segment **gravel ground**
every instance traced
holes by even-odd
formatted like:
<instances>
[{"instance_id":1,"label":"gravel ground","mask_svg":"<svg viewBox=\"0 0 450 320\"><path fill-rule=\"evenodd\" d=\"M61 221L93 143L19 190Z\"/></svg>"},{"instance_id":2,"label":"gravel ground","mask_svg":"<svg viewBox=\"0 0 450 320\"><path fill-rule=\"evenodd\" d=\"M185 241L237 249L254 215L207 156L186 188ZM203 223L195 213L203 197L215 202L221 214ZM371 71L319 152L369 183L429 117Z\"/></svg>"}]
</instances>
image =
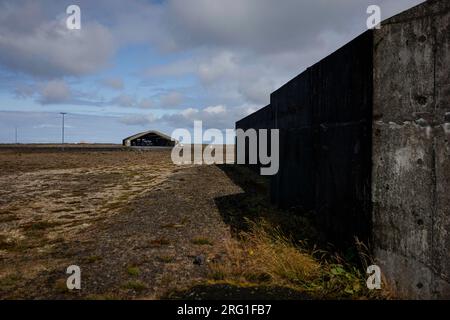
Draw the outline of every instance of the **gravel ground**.
<instances>
[{"instance_id":1,"label":"gravel ground","mask_svg":"<svg viewBox=\"0 0 450 320\"><path fill-rule=\"evenodd\" d=\"M206 279L207 263L219 259L225 254L224 243L232 240L229 226L223 222L215 202L216 198L243 192L217 166L173 167L158 161L158 172L152 174L152 163L147 162L139 167L136 158L132 162L135 166L135 172L144 170L149 184L139 180L130 188L118 188L123 182L122 170L110 158L112 153L108 153L108 166L80 165L78 161L72 161L70 152L63 169L53 163L48 169L26 163L26 174L43 174L42 170L53 170L44 172L55 179L61 172L55 170L70 170L71 179L76 175L77 187L83 181L92 188L92 183L79 177L80 171L84 174L88 166L90 172L97 175L100 169L108 177L113 172L119 174L112 179L104 179L97 185L93 184L98 198L106 199L117 196L117 189L133 193L133 197L128 197L126 202L114 207L114 213L97 213L96 218L78 223L79 228L68 228L65 233L64 225L49 225L43 230L33 230L32 244L20 248L4 246L0 258L0 298L65 299L159 299L174 290L184 290ZM65 286L66 268L70 265L78 265L81 269L82 290L69 292ZM4 234L20 233L24 224L29 223L31 212L18 209L14 212L19 220L14 223L0 223ZM45 201L47 194L36 191L31 200L38 198ZM23 198L16 194L16 200L21 199L22 208L29 208ZM14 172L0 177L12 182ZM74 188L58 188L63 196ZM11 198L15 191L11 183L7 195ZM26 190L31 191L39 190L34 182ZM48 235L55 233L61 237L48 239ZM95 214L99 209L94 206L90 210ZM137 155L125 153L127 157L133 158ZM12 162L8 159L8 167L11 171ZM88 186L84 193L89 195L90 190ZM28 181L26 176L21 176L23 181ZM7 204L2 203L4 212ZM76 217L77 211L70 213Z\"/></svg>"}]
</instances>

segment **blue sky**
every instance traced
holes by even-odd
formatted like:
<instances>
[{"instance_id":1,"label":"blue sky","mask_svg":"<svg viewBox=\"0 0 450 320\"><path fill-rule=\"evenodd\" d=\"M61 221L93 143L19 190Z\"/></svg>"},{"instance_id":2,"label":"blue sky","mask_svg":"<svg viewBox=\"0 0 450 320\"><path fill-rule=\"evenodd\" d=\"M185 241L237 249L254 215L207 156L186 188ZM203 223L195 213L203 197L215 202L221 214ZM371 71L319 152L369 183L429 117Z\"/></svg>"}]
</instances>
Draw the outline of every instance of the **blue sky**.
<instances>
[{"instance_id":1,"label":"blue sky","mask_svg":"<svg viewBox=\"0 0 450 320\"><path fill-rule=\"evenodd\" d=\"M16 126L20 143L60 142L60 112L66 112L66 142L105 142L120 143L121 139L134 133L151 129L160 130L170 135L175 128L193 128L193 120L202 120L205 127L224 129L234 127L234 122L269 103L270 93L309 66L321 59L366 29L367 5L377 4L381 7L383 19L421 2L420 0L344 0L340 1L328 0L179 0L157 1L131 0L66 1L56 0L0 0L0 143L14 143ZM65 25L66 7L72 3L81 7L82 30L68 30Z\"/></svg>"}]
</instances>

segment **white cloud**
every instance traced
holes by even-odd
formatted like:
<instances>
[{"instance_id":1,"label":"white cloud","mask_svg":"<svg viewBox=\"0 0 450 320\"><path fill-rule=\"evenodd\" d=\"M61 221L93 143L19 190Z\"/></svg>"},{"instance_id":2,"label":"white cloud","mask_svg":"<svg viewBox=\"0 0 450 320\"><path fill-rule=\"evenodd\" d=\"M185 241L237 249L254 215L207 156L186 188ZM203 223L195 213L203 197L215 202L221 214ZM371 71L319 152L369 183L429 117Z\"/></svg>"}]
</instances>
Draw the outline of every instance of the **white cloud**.
<instances>
[{"instance_id":1,"label":"white cloud","mask_svg":"<svg viewBox=\"0 0 450 320\"><path fill-rule=\"evenodd\" d=\"M210 114L222 114L226 112L227 110L228 109L224 106L220 105L218 106L214 106L206 107L203 111Z\"/></svg>"},{"instance_id":2,"label":"white cloud","mask_svg":"<svg viewBox=\"0 0 450 320\"><path fill-rule=\"evenodd\" d=\"M157 117L152 114L136 114L125 116L120 119L120 122L132 126L153 126L157 124L161 125L162 124L171 129L180 128L184 128L189 130L193 128L194 121L202 121L204 128L230 129L234 128L236 119L242 118L255 111L257 108L250 105L246 105L229 108L227 106L210 106L203 109L191 108L187 108L171 114L167 114Z\"/></svg>"},{"instance_id":3,"label":"white cloud","mask_svg":"<svg viewBox=\"0 0 450 320\"><path fill-rule=\"evenodd\" d=\"M194 115L198 114L199 110L197 109L192 108L188 108L183 110L179 113L184 117L188 118L192 118Z\"/></svg>"},{"instance_id":4,"label":"white cloud","mask_svg":"<svg viewBox=\"0 0 450 320\"><path fill-rule=\"evenodd\" d=\"M161 96L160 99L160 103L161 107L166 108L174 108L178 106L183 102L184 98L182 94L178 92L173 91L169 93Z\"/></svg>"},{"instance_id":5,"label":"white cloud","mask_svg":"<svg viewBox=\"0 0 450 320\"><path fill-rule=\"evenodd\" d=\"M234 54L230 52L224 51L225 52L220 52L212 57L211 60L203 63L199 67L198 74L200 78L203 82L208 83L216 80L225 78L231 76L236 73L239 69Z\"/></svg>"},{"instance_id":6,"label":"white cloud","mask_svg":"<svg viewBox=\"0 0 450 320\"><path fill-rule=\"evenodd\" d=\"M229 129L234 128L236 119L242 118L256 110L254 106L245 105L229 108L220 105L218 106L210 106L203 109L188 108L180 111L180 112L168 115L163 115L159 121L165 122L169 127L176 128L184 128L189 129L193 128L194 121L202 121L205 128Z\"/></svg>"},{"instance_id":7,"label":"white cloud","mask_svg":"<svg viewBox=\"0 0 450 320\"><path fill-rule=\"evenodd\" d=\"M48 82L40 89L38 101L42 104L57 104L66 102L70 99L72 95L71 90L64 80L53 80Z\"/></svg>"},{"instance_id":8,"label":"white cloud","mask_svg":"<svg viewBox=\"0 0 450 320\"><path fill-rule=\"evenodd\" d=\"M125 116L120 119L120 122L127 125L136 126L145 126L153 123L158 119L152 114L147 114L145 115L131 115Z\"/></svg>"},{"instance_id":9,"label":"white cloud","mask_svg":"<svg viewBox=\"0 0 450 320\"><path fill-rule=\"evenodd\" d=\"M153 103L152 100L148 99L142 99L138 104L139 107L145 109L151 108L153 107Z\"/></svg>"},{"instance_id":10,"label":"white cloud","mask_svg":"<svg viewBox=\"0 0 450 320\"><path fill-rule=\"evenodd\" d=\"M191 73L195 73L198 69L199 59L193 59L189 58L182 60L177 60L173 62L159 65L155 65L145 70L144 75L148 77L172 77L179 76Z\"/></svg>"},{"instance_id":11,"label":"white cloud","mask_svg":"<svg viewBox=\"0 0 450 320\"><path fill-rule=\"evenodd\" d=\"M118 106L125 107L134 107L136 104L136 99L133 97L129 95L125 94L121 94L116 97L112 99L111 103Z\"/></svg>"},{"instance_id":12,"label":"white cloud","mask_svg":"<svg viewBox=\"0 0 450 320\"><path fill-rule=\"evenodd\" d=\"M61 128L61 124L41 124L39 125L33 126L32 128L36 129L40 129L55 128L59 129ZM74 128L73 126L65 124L64 127L67 128Z\"/></svg>"},{"instance_id":13,"label":"white cloud","mask_svg":"<svg viewBox=\"0 0 450 320\"><path fill-rule=\"evenodd\" d=\"M128 0L126 4L120 0L80 0L83 22L81 31L69 31L64 27L65 7L53 0L16 0L12 1L0 1L0 65L16 75L22 73L29 75L34 79L50 81L43 85L10 85L17 97L36 99L43 104L61 103L102 105L108 113L106 101L118 106L137 108L162 108L170 111L157 118L138 115L125 119L123 123L136 124L161 122L173 127L192 127L192 120L203 120L208 127L231 128L236 120L267 104L272 91L365 30L366 9L371 0L284 0L275 2L271 0L180 0L154 1ZM109 66L117 49L127 49L134 44L149 45L157 59L143 66L141 70L126 70L122 76L128 81L128 77L143 76L159 86L158 90L143 93L137 89L131 93L125 90L122 78L105 78L102 83L112 89L121 90L115 98L88 97L88 93L70 89L66 80L75 88L77 83L83 88L85 76ZM383 19L422 1L418 0L376 0L382 9ZM185 75L189 75L188 90L178 88L185 85ZM187 102L198 107L182 110ZM119 61L121 67L128 67L127 61ZM22 83L31 83L27 77ZM96 79L104 78L97 74Z\"/></svg>"},{"instance_id":14,"label":"white cloud","mask_svg":"<svg viewBox=\"0 0 450 320\"><path fill-rule=\"evenodd\" d=\"M0 3L0 63L13 70L41 77L59 77L69 75L78 76L95 72L104 67L114 52L115 48L113 36L108 28L96 22L88 22L84 23L81 30L68 30L65 25L64 16L60 18L48 19L40 13L45 9L29 2L22 3L18 2Z\"/></svg>"},{"instance_id":15,"label":"white cloud","mask_svg":"<svg viewBox=\"0 0 450 320\"><path fill-rule=\"evenodd\" d=\"M118 77L112 77L110 78L106 78L101 81L102 84L107 87L116 90L122 90L124 87L124 83L122 78Z\"/></svg>"},{"instance_id":16,"label":"white cloud","mask_svg":"<svg viewBox=\"0 0 450 320\"><path fill-rule=\"evenodd\" d=\"M147 98L144 98L140 100L137 98L131 95L123 93L113 98L110 102L112 104L116 106L124 107L129 108L139 108L146 109L153 108L153 101Z\"/></svg>"},{"instance_id":17,"label":"white cloud","mask_svg":"<svg viewBox=\"0 0 450 320\"><path fill-rule=\"evenodd\" d=\"M15 95L15 97L23 99L29 98L34 96L33 95L36 93L36 86L34 85L24 84L20 84L14 89Z\"/></svg>"},{"instance_id":18,"label":"white cloud","mask_svg":"<svg viewBox=\"0 0 450 320\"><path fill-rule=\"evenodd\" d=\"M276 88L275 80L271 78L267 76L263 77L253 80L255 81L248 81L240 82L238 89L239 93L241 93L245 100L251 102L262 105L268 104L270 98L268 94L275 90Z\"/></svg>"}]
</instances>

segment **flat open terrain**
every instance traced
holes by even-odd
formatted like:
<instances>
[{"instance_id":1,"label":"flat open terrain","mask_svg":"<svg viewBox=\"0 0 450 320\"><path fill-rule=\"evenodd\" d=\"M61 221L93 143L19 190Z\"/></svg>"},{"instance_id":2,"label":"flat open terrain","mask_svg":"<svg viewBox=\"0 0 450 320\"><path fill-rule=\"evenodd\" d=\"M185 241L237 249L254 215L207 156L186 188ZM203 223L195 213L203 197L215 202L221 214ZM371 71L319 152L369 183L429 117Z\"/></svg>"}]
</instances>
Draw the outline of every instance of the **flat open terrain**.
<instances>
[{"instance_id":1,"label":"flat open terrain","mask_svg":"<svg viewBox=\"0 0 450 320\"><path fill-rule=\"evenodd\" d=\"M53 146L26 147L10 147L0 146L0 299L165 299L252 299L373 298L373 293L365 291L365 273L332 252L318 251L316 245L322 242L308 214L295 208L283 211L272 206L269 201L267 180L246 167L230 165L197 165L177 166L172 163L169 149L129 150L115 146L70 146L62 150ZM69 291L66 286L66 268L72 265L81 267L81 290Z\"/></svg>"},{"instance_id":2,"label":"flat open terrain","mask_svg":"<svg viewBox=\"0 0 450 320\"><path fill-rule=\"evenodd\" d=\"M158 298L170 290L187 288L196 281L205 278L207 261L220 258L225 240L231 238L229 228L222 220L213 199L242 191L217 166L178 167L172 164L169 150L135 151L80 149L62 151L50 148L22 148L16 149L0 148L0 298ZM66 268L71 265L79 265L82 271L82 290L75 292L65 290Z\"/></svg>"}]
</instances>

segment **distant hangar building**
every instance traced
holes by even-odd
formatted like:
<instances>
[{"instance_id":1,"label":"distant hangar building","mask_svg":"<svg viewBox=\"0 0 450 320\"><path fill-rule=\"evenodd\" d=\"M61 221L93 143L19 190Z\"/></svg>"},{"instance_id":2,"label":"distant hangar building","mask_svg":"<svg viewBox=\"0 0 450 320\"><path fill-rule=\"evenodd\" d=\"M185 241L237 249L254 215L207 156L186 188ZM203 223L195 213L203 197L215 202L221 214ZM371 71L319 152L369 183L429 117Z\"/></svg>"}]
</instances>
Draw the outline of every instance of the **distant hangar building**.
<instances>
[{"instance_id":1,"label":"distant hangar building","mask_svg":"<svg viewBox=\"0 0 450 320\"><path fill-rule=\"evenodd\" d=\"M151 131L142 132L126 138L123 141L123 146L132 147L173 147L177 142L170 137L160 132L153 130L149 130Z\"/></svg>"}]
</instances>

